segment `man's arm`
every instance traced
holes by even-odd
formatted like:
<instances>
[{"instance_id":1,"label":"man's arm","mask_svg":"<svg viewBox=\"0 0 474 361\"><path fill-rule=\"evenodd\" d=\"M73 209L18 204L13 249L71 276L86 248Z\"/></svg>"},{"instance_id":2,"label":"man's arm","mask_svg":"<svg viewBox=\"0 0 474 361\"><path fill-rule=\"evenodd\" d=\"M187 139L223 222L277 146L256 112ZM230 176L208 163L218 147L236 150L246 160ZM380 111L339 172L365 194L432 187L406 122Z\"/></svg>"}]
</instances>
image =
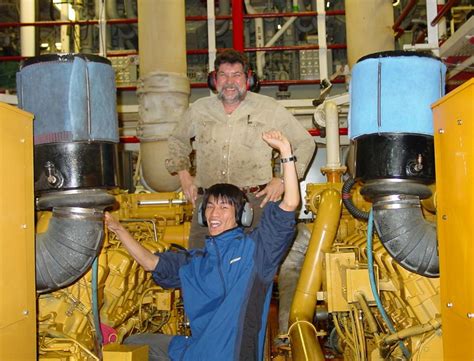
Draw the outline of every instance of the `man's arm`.
<instances>
[{"instance_id":1,"label":"man's arm","mask_svg":"<svg viewBox=\"0 0 474 361\"><path fill-rule=\"evenodd\" d=\"M194 183L194 177L192 177L189 171L191 165L189 156L192 151L190 139L194 136L193 132L192 117L191 109L188 109L185 113L182 118L177 124L168 139L168 150L170 158L167 159L165 163L167 170L172 174L177 174L179 178L182 190L187 200L191 202L194 207L197 196L197 188Z\"/></svg>"},{"instance_id":2,"label":"man's arm","mask_svg":"<svg viewBox=\"0 0 474 361\"><path fill-rule=\"evenodd\" d=\"M279 206L282 209L286 211L294 211L298 206L300 201L298 177L296 170L294 157L290 143L286 137L279 131L271 131L267 132L264 132L262 136L263 140L269 144L270 146L279 151L282 161L283 180L284 188L284 194L283 199Z\"/></svg>"},{"instance_id":3,"label":"man's arm","mask_svg":"<svg viewBox=\"0 0 474 361\"><path fill-rule=\"evenodd\" d=\"M116 234L118 238L122 243L132 257L147 271L154 271L159 261L159 256L153 253L144 247L132 237L130 233L116 220L112 216L110 213L106 212L105 215L105 223L109 230Z\"/></svg>"}]
</instances>

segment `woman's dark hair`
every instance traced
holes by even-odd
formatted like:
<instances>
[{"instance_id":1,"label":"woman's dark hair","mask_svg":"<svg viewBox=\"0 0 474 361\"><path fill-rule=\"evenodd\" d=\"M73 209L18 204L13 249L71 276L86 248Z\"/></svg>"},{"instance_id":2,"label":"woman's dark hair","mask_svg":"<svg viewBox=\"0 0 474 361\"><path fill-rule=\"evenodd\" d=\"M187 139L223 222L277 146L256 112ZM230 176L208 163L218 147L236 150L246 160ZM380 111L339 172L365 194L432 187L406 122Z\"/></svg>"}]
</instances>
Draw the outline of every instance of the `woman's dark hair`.
<instances>
[{"instance_id":1,"label":"woman's dark hair","mask_svg":"<svg viewBox=\"0 0 474 361\"><path fill-rule=\"evenodd\" d=\"M235 207L235 214L236 222L240 225L240 219L247 199L245 195L239 188L234 185L225 183L218 183L220 184L215 184L206 190L203 197L202 210L204 213L210 196L213 196L215 200L220 198L224 201L227 202Z\"/></svg>"},{"instance_id":2,"label":"woman's dark hair","mask_svg":"<svg viewBox=\"0 0 474 361\"><path fill-rule=\"evenodd\" d=\"M238 63L242 64L245 73L246 75L249 69L249 64L246 56L242 53L233 49L227 49L218 53L214 62L214 67L216 71L218 70L220 65L226 63L233 64Z\"/></svg>"}]
</instances>

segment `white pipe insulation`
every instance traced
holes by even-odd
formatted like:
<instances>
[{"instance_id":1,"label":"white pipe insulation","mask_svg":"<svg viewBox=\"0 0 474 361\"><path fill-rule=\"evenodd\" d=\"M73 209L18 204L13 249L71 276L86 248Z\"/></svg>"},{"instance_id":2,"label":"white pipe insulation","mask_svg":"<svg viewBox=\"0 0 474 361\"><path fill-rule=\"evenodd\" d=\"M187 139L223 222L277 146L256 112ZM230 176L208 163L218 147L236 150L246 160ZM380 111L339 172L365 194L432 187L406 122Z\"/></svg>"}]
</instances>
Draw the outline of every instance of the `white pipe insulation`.
<instances>
[{"instance_id":1,"label":"white pipe insulation","mask_svg":"<svg viewBox=\"0 0 474 361\"><path fill-rule=\"evenodd\" d=\"M178 177L169 175L165 167L165 160L168 156L168 144L167 140L172 129L188 107L190 87L187 77L185 15L185 0L138 0L138 16L140 60L140 80L137 90L139 109L139 120L137 128L137 134L140 140L141 164L143 185L154 191L176 191L179 187Z\"/></svg>"},{"instance_id":2,"label":"white pipe insulation","mask_svg":"<svg viewBox=\"0 0 474 361\"><path fill-rule=\"evenodd\" d=\"M363 56L376 52L394 50L395 45L392 27L394 20L392 1L382 0L345 0L345 7L346 31L347 45L348 63L351 68Z\"/></svg>"},{"instance_id":3,"label":"white pipe insulation","mask_svg":"<svg viewBox=\"0 0 474 361\"><path fill-rule=\"evenodd\" d=\"M22 26L20 29L21 51L21 56L28 57L35 56L35 26ZM35 0L20 0L20 23L30 23L35 22Z\"/></svg>"},{"instance_id":4,"label":"white pipe insulation","mask_svg":"<svg viewBox=\"0 0 474 361\"><path fill-rule=\"evenodd\" d=\"M326 120L325 121L326 125L327 151L326 157L327 161L326 168L331 169L337 169L341 167L339 145L340 147L339 136L339 128L338 109L336 104L327 100L324 104L324 108Z\"/></svg>"}]
</instances>

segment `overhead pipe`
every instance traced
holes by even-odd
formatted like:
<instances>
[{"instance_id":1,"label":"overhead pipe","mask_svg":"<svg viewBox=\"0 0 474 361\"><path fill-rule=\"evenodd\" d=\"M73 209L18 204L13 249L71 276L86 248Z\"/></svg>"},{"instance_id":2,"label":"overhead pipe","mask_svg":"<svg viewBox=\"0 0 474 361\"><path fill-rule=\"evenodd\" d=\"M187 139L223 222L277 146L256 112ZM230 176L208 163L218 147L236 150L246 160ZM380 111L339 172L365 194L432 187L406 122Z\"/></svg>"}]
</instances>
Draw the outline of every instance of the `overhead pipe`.
<instances>
[{"instance_id":1,"label":"overhead pipe","mask_svg":"<svg viewBox=\"0 0 474 361\"><path fill-rule=\"evenodd\" d=\"M232 14L233 44L233 48L238 51L244 51L244 41L243 37L244 31L244 24L243 5L242 0L232 0Z\"/></svg>"},{"instance_id":2,"label":"overhead pipe","mask_svg":"<svg viewBox=\"0 0 474 361\"><path fill-rule=\"evenodd\" d=\"M436 16L431 22L430 25L433 26L437 25L438 23L452 7L456 4L458 0L448 0L448 2L444 5Z\"/></svg>"},{"instance_id":3,"label":"overhead pipe","mask_svg":"<svg viewBox=\"0 0 474 361\"><path fill-rule=\"evenodd\" d=\"M395 43L393 33L391 29L393 22L393 7L391 1L381 0L364 1L354 0L345 0L346 24L347 54L349 67L352 68L359 59L368 54L376 52L395 50Z\"/></svg>"},{"instance_id":4,"label":"overhead pipe","mask_svg":"<svg viewBox=\"0 0 474 361\"><path fill-rule=\"evenodd\" d=\"M215 36L221 36L225 34L228 31L230 22L227 20L219 20L215 22L219 27L220 28L215 31ZM219 3L219 11L217 15L226 15L224 16L230 15L230 0L220 0Z\"/></svg>"},{"instance_id":5,"label":"overhead pipe","mask_svg":"<svg viewBox=\"0 0 474 361\"><path fill-rule=\"evenodd\" d=\"M264 47L264 27L263 18L255 18L255 42L257 47ZM257 52L256 57L256 70L257 76L262 80L264 76L263 70L265 65L265 56L263 52ZM256 14L257 12L251 4L249 0L244 0L245 6L248 13L252 14Z\"/></svg>"},{"instance_id":6,"label":"overhead pipe","mask_svg":"<svg viewBox=\"0 0 474 361\"><path fill-rule=\"evenodd\" d=\"M20 29L21 51L21 56L26 57L35 56L35 28L31 26L25 26ZM21 23L35 22L35 9L36 9L34 0L20 0L20 19Z\"/></svg>"},{"instance_id":7,"label":"overhead pipe","mask_svg":"<svg viewBox=\"0 0 474 361\"><path fill-rule=\"evenodd\" d=\"M90 19L88 20L64 21L57 20L55 21L32 21L6 22L0 23L0 28L21 27L27 27L31 26L38 27L50 27L64 25L98 25L99 20ZM269 18L292 17L292 16L299 17L303 17L318 16L317 12L311 11L313 12L301 12L297 13L293 12L273 13L251 14L244 14L243 19L262 18ZM138 18L120 18L116 19L107 19L107 24L131 24L138 23ZM207 16L186 16L185 21L207 21ZM343 10L326 11L325 16L336 16L345 15L345 11ZM234 16L228 15L219 15L214 18L217 20L232 20Z\"/></svg>"},{"instance_id":8,"label":"overhead pipe","mask_svg":"<svg viewBox=\"0 0 474 361\"><path fill-rule=\"evenodd\" d=\"M419 0L409 0L409 1L402 11L392 27L392 28L395 32L399 33L404 30L399 28L401 24L417 4Z\"/></svg>"},{"instance_id":9,"label":"overhead pipe","mask_svg":"<svg viewBox=\"0 0 474 361\"><path fill-rule=\"evenodd\" d=\"M154 191L176 191L179 187L179 177L169 175L165 167L165 161L168 157L168 144L167 140L176 123L180 119L187 108L190 89L187 77L185 17L185 7L184 0L138 0L140 64L140 79L137 91L139 106L139 122L137 128L137 133L140 139L141 164L143 185Z\"/></svg>"}]
</instances>

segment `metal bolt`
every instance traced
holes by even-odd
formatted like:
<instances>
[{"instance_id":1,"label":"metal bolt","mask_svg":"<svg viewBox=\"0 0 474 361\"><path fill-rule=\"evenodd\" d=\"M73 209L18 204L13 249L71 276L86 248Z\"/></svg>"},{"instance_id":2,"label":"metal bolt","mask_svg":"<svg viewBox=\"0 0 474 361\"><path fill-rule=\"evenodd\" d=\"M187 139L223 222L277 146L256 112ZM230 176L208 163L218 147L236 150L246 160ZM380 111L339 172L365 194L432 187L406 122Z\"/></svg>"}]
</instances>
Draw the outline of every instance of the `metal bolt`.
<instances>
[{"instance_id":1,"label":"metal bolt","mask_svg":"<svg viewBox=\"0 0 474 361\"><path fill-rule=\"evenodd\" d=\"M447 215L442 215L442 220L447 220L448 216L447 218Z\"/></svg>"},{"instance_id":2,"label":"metal bolt","mask_svg":"<svg viewBox=\"0 0 474 361\"><path fill-rule=\"evenodd\" d=\"M470 319L474 319L474 313L467 313L467 317Z\"/></svg>"},{"instance_id":3,"label":"metal bolt","mask_svg":"<svg viewBox=\"0 0 474 361\"><path fill-rule=\"evenodd\" d=\"M457 119L457 124L460 125L464 124L463 123L463 122L460 118L458 121Z\"/></svg>"},{"instance_id":4,"label":"metal bolt","mask_svg":"<svg viewBox=\"0 0 474 361\"><path fill-rule=\"evenodd\" d=\"M21 138L20 141L20 143L25 143L25 139L23 138Z\"/></svg>"},{"instance_id":5,"label":"metal bolt","mask_svg":"<svg viewBox=\"0 0 474 361\"><path fill-rule=\"evenodd\" d=\"M29 314L29 311L27 310L23 310L22 314L26 316L27 315Z\"/></svg>"},{"instance_id":6,"label":"metal bolt","mask_svg":"<svg viewBox=\"0 0 474 361\"><path fill-rule=\"evenodd\" d=\"M26 229L27 227L27 225L26 224L22 224L21 227L22 229Z\"/></svg>"},{"instance_id":7,"label":"metal bolt","mask_svg":"<svg viewBox=\"0 0 474 361\"><path fill-rule=\"evenodd\" d=\"M445 132L443 128L439 128L441 129L438 129L438 133L440 134L444 134L444 132Z\"/></svg>"},{"instance_id":8,"label":"metal bolt","mask_svg":"<svg viewBox=\"0 0 474 361\"><path fill-rule=\"evenodd\" d=\"M448 302L446 306L449 308L452 308L453 307L453 303L452 302Z\"/></svg>"}]
</instances>

